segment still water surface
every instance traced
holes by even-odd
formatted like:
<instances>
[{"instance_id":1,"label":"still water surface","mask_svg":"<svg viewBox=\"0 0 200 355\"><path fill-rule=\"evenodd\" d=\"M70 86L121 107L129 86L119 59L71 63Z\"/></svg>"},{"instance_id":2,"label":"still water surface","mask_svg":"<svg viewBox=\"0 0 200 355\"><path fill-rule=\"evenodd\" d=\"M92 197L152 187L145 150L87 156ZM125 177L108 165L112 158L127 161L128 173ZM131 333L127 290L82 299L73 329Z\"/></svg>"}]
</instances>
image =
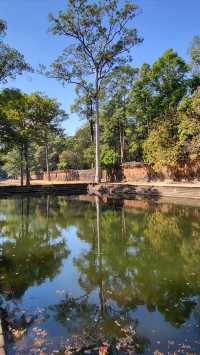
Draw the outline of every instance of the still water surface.
<instances>
[{"instance_id":1,"label":"still water surface","mask_svg":"<svg viewBox=\"0 0 200 355\"><path fill-rule=\"evenodd\" d=\"M65 349L80 347L82 354L87 347L94 353L102 341L112 345L109 350L111 354L127 354L131 351L143 354L152 354L157 351L166 354L200 354L200 208L171 204L156 204L152 202L133 200L109 201L103 202L96 198L87 201L88 197L72 199L61 196L44 196L39 198L27 197L0 199L0 307L4 309L3 316L10 331L7 332L7 344L8 354L52 354ZM25 334L17 339L10 335L18 330Z\"/></svg>"}]
</instances>

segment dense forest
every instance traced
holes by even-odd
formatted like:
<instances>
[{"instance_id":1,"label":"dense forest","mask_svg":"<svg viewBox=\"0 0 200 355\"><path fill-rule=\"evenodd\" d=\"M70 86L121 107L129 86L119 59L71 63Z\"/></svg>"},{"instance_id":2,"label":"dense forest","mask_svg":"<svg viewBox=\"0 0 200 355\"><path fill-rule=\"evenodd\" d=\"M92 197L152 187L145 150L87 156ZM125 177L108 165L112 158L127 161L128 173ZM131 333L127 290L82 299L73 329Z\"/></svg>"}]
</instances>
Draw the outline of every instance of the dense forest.
<instances>
[{"instance_id":1,"label":"dense forest","mask_svg":"<svg viewBox=\"0 0 200 355\"><path fill-rule=\"evenodd\" d=\"M30 174L59 169L87 169L95 166L96 156L96 169L100 166L109 171L128 161L144 161L153 165L157 171L164 166L172 167L177 164L194 163L199 159L200 151L200 35L196 35L186 46L191 59L187 62L170 47L152 64L145 63L139 68L135 68L129 55L130 49L135 45L142 45L142 39L135 28L126 26L129 20L132 24L138 8L129 1L120 9L116 9L116 1L103 1L104 5L101 9L95 2L92 6L86 1L71 0L65 13L61 11L57 17L50 16L51 34L73 38L78 44L72 48L70 44L48 69L41 65L40 71L42 75L58 79L64 85L74 84L76 89L76 98L71 108L83 121L82 127L78 129L74 136L67 136L63 128L63 122L71 114L64 112L57 100L47 97L44 93L36 92L31 95L12 88L1 89L0 96L0 172L2 177L14 177L21 176L21 185L26 175L26 184L30 184ZM7 24L1 19L0 24L0 83L6 83L9 78L14 78L26 71L35 71L26 62L23 55L5 43ZM77 9L79 9L80 24L77 20ZM101 19L107 16L106 25ZM89 75L93 75L93 79L88 80Z\"/></svg>"}]
</instances>

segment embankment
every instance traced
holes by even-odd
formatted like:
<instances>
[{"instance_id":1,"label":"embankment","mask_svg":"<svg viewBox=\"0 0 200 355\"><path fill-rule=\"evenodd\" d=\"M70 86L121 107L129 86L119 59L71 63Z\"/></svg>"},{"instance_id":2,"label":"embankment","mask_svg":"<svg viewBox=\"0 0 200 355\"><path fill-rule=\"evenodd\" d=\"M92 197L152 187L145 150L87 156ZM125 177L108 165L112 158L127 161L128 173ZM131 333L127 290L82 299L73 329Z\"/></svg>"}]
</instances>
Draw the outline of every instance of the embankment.
<instances>
[{"instance_id":1,"label":"embankment","mask_svg":"<svg viewBox=\"0 0 200 355\"><path fill-rule=\"evenodd\" d=\"M151 183L144 183L135 182L131 183L105 183L97 185L89 185L89 193L96 193L105 194L111 196L122 197L139 195L140 196L151 198L158 199L162 197L192 199L200 199L200 184L181 184L175 183L177 184Z\"/></svg>"}]
</instances>

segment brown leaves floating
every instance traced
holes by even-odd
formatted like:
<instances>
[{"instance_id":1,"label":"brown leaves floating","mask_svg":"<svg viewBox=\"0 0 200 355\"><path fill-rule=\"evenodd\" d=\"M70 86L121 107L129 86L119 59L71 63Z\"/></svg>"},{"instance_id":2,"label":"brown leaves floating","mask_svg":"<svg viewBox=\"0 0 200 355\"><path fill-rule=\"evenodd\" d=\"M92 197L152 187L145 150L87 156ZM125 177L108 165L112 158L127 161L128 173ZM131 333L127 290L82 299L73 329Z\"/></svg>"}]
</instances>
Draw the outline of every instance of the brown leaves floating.
<instances>
[{"instance_id":1,"label":"brown leaves floating","mask_svg":"<svg viewBox=\"0 0 200 355\"><path fill-rule=\"evenodd\" d=\"M99 349L99 355L107 355L108 353L108 346L106 345L102 345Z\"/></svg>"},{"instance_id":2,"label":"brown leaves floating","mask_svg":"<svg viewBox=\"0 0 200 355\"><path fill-rule=\"evenodd\" d=\"M9 331L10 331L14 338L18 339L22 337L26 332L28 330L24 329L17 329L9 327Z\"/></svg>"}]
</instances>

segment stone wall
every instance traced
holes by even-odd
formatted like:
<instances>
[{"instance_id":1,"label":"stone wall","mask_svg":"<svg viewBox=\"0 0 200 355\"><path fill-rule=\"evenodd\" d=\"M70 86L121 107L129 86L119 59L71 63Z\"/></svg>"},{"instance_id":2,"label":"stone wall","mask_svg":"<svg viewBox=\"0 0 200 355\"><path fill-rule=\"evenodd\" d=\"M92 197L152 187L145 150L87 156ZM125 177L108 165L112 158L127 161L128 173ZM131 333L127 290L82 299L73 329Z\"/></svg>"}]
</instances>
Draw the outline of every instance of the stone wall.
<instances>
[{"instance_id":1,"label":"stone wall","mask_svg":"<svg viewBox=\"0 0 200 355\"><path fill-rule=\"evenodd\" d=\"M51 181L75 181L79 180L77 171L69 169L70 170L60 170L50 171L49 174L46 172L44 172L43 177L44 180L48 180L48 176Z\"/></svg>"},{"instance_id":2,"label":"stone wall","mask_svg":"<svg viewBox=\"0 0 200 355\"><path fill-rule=\"evenodd\" d=\"M135 181L149 181L150 177L150 173L151 173L149 165L142 162L131 162L127 163L124 163L122 166L122 171L123 181L128 181L126 182Z\"/></svg>"},{"instance_id":3,"label":"stone wall","mask_svg":"<svg viewBox=\"0 0 200 355\"><path fill-rule=\"evenodd\" d=\"M195 162L184 164L180 164L174 167L164 167L158 172L153 169L149 164L141 162L136 162L124 163L122 166L122 171L123 181L131 182L132 181L144 182L151 181L191 181L200 181L200 161L193 161Z\"/></svg>"},{"instance_id":4,"label":"stone wall","mask_svg":"<svg viewBox=\"0 0 200 355\"><path fill-rule=\"evenodd\" d=\"M94 182L95 180L95 169L81 170L75 170L69 169L67 170L61 170L53 171L49 172L49 177L51 181L73 181L90 182ZM43 175L43 179L46 180L48 180L48 174L45 172ZM105 182L106 178L106 175L104 171L102 173L102 178Z\"/></svg>"},{"instance_id":5,"label":"stone wall","mask_svg":"<svg viewBox=\"0 0 200 355\"><path fill-rule=\"evenodd\" d=\"M102 181L104 182L108 181L113 182L139 182L162 181L191 181L200 180L200 161L194 162L196 163L176 166L174 169L165 167L160 172L156 172L151 166L146 163L142 162L131 162L125 163L118 169L108 176L104 170L102 173ZM59 181L63 182L68 181L91 182L95 182L95 169L81 170L75 170L69 169L67 170L62 170L52 171L49 173L50 181ZM32 175L31 178L33 180L48 180L48 175L45 171L45 173Z\"/></svg>"},{"instance_id":6,"label":"stone wall","mask_svg":"<svg viewBox=\"0 0 200 355\"><path fill-rule=\"evenodd\" d=\"M184 164L180 164L176 166L173 168L166 168L162 170L164 179L168 179L167 178L173 181L199 181L200 179L200 161L198 160L197 160L190 163Z\"/></svg>"},{"instance_id":7,"label":"stone wall","mask_svg":"<svg viewBox=\"0 0 200 355\"><path fill-rule=\"evenodd\" d=\"M43 180L44 176L44 173L34 173L36 174L31 174L31 180ZM25 180L25 175L24 178ZM19 180L19 177L18 178Z\"/></svg>"},{"instance_id":8,"label":"stone wall","mask_svg":"<svg viewBox=\"0 0 200 355\"><path fill-rule=\"evenodd\" d=\"M82 181L93 182L95 179L95 171L94 169L82 170L77 170L67 169L69 170L64 170L50 171L49 174L49 179L52 181ZM44 181L45 180L48 180L48 174L45 172L43 176Z\"/></svg>"}]
</instances>

